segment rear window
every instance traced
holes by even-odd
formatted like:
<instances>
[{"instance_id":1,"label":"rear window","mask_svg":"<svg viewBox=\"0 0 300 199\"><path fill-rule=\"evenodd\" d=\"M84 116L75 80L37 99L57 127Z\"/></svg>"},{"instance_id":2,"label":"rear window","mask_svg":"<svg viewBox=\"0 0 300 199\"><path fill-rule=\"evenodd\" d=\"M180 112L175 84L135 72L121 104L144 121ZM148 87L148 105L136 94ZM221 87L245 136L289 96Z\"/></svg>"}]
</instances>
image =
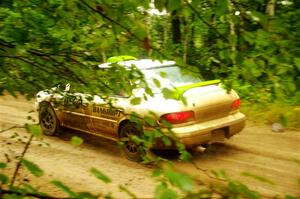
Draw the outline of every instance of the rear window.
<instances>
[{"instance_id":1,"label":"rear window","mask_svg":"<svg viewBox=\"0 0 300 199\"><path fill-rule=\"evenodd\" d=\"M177 87L191 84L200 82L202 81L198 74L189 70L181 68L177 66L166 66L162 67L157 67L148 69L141 71L144 73L146 80L150 86L153 84L153 79L155 79L159 80L162 85L163 86L167 86Z\"/></svg>"}]
</instances>

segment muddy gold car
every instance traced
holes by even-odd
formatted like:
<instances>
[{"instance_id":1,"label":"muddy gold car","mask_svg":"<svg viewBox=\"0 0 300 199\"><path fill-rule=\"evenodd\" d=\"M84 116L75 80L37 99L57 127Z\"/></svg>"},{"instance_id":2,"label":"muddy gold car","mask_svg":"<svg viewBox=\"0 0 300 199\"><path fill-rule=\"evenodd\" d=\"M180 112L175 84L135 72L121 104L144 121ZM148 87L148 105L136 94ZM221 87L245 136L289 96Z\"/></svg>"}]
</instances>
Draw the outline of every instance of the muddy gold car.
<instances>
[{"instance_id":1,"label":"muddy gold car","mask_svg":"<svg viewBox=\"0 0 300 199\"><path fill-rule=\"evenodd\" d=\"M92 99L88 100L85 94L76 92L69 102L77 104L76 108L56 108L54 103L63 97L59 94L54 94L47 91L40 91L37 95L36 102L36 106L39 112L40 125L45 135L52 135L56 133L60 127L65 127L114 140L118 141L123 138L128 138L132 135L142 134L144 130L152 128L145 124L142 129L138 129L134 123L129 120L131 113L137 113L142 116L146 116L150 111L159 117L157 121L158 126L163 119L172 125L172 131L179 142L190 148L201 145L222 141L229 138L238 133L244 128L245 122L245 115L239 111L240 103L239 97L233 89L229 92L222 88L220 81L216 80L205 81L186 72L184 68L177 66L175 62L171 61L158 61L147 59L143 59L139 60L133 59L122 61L118 60L112 60L123 67L136 66L144 75L145 80L152 86L154 95L143 101L144 88L140 88L135 91L134 96L112 95L113 102L113 106L109 106L106 101L96 95L92 95ZM124 144L123 150L128 159L135 160L139 159L139 152L137 144L129 139ZM159 80L162 88L169 88L177 91L178 96L182 97L186 100L168 99L165 98L161 89L153 85L153 79ZM130 103L132 98L140 96L142 100L140 104L134 105ZM111 63L99 64L99 70L104 70L110 67ZM162 133L165 127L161 125ZM164 148L162 145L157 147Z\"/></svg>"}]
</instances>

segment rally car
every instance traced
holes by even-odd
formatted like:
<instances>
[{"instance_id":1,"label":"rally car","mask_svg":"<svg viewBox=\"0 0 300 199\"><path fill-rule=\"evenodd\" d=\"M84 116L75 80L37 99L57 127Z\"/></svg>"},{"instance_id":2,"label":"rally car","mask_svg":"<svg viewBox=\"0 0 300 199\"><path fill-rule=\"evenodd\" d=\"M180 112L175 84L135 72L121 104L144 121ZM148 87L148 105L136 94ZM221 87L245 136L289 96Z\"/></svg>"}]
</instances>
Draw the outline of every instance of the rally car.
<instances>
[{"instance_id":1,"label":"rally car","mask_svg":"<svg viewBox=\"0 0 300 199\"><path fill-rule=\"evenodd\" d=\"M154 128L160 127L162 133L171 129L163 124L163 120L172 125L171 130L177 141L185 145L186 148L192 148L200 145L213 143L227 139L240 132L245 127L245 115L239 111L240 103L239 97L234 90L228 91L224 89L219 80L215 80L205 81L200 78L185 71L185 68L180 67L173 61L160 61L148 59L142 59L138 60L132 57L118 57L110 59L110 62L99 65L99 70L105 70L111 67L112 62L116 63L126 68L134 65L143 73L145 79L153 90L153 96L143 99L144 90L141 88L134 90L134 96L114 95L110 96L113 100L113 104L108 104L107 100L103 99L97 95L93 95L91 100L83 102L86 94L80 93L76 93L72 103L77 103L76 108L57 108L54 103L58 101L62 98L61 94L53 94L48 90L38 92L36 100L36 105L39 112L40 125L45 135L52 135L56 133L60 127L65 127L117 141L124 138L128 138L132 135L140 135L145 131ZM146 123L143 124L142 128L137 128L134 122L130 121L130 115L134 113L143 117L150 113L157 115L156 126L154 127ZM137 143L129 139L125 139L123 150L126 156L131 160L136 160L140 159L140 155ZM185 100L165 98L162 92L162 88L169 88L175 90L180 98ZM141 96L141 103L133 105L131 99ZM161 89L153 85L153 79L161 81ZM159 142L153 146L162 149L166 147L163 142ZM70 85L67 85L66 93ZM81 103L75 101L79 99Z\"/></svg>"}]
</instances>

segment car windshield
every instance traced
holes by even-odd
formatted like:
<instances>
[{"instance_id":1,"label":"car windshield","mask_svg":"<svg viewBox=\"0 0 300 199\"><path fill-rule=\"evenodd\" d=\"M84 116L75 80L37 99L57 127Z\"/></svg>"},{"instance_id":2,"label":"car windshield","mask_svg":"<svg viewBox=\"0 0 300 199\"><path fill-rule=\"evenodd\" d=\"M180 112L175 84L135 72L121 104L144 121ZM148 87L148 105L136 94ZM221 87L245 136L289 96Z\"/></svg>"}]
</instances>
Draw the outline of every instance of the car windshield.
<instances>
[{"instance_id":1,"label":"car windshield","mask_svg":"<svg viewBox=\"0 0 300 199\"><path fill-rule=\"evenodd\" d=\"M158 67L142 70L148 83L150 87L155 88L153 79L155 79L159 80L162 87L177 87L191 84L200 82L202 81L200 77L199 78L199 73L192 72L186 69L181 68L177 66L165 66L161 67Z\"/></svg>"}]
</instances>

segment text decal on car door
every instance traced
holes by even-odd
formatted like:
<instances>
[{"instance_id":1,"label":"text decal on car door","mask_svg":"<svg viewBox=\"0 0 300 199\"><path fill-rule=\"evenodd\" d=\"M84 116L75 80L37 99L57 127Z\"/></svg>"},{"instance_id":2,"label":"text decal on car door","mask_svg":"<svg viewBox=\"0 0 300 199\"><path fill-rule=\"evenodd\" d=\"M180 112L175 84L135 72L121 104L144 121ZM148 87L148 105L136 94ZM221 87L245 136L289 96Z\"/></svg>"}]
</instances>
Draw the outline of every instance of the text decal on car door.
<instances>
[{"instance_id":1,"label":"text decal on car door","mask_svg":"<svg viewBox=\"0 0 300 199\"><path fill-rule=\"evenodd\" d=\"M120 115L120 111L112 108L107 108L95 106L93 106L93 113L100 113L102 115L114 116L119 117Z\"/></svg>"}]
</instances>

